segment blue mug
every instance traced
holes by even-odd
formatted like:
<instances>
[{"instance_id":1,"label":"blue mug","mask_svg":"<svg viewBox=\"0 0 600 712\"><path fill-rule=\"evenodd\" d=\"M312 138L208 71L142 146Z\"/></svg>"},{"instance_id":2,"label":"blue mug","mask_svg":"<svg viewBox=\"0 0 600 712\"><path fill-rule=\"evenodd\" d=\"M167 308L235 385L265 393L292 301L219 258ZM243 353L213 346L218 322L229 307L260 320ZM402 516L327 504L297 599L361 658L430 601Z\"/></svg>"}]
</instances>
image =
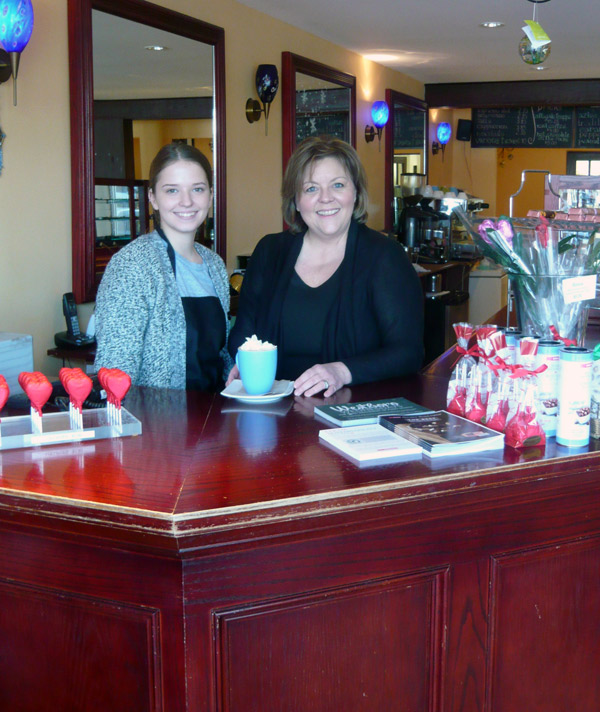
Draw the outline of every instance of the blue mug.
<instances>
[{"instance_id":1,"label":"blue mug","mask_svg":"<svg viewBox=\"0 0 600 712\"><path fill-rule=\"evenodd\" d=\"M277 348L261 351L238 349L236 356L236 363L240 373L240 377L245 390L248 395L263 395L269 392L273 385L275 379L277 364Z\"/></svg>"}]
</instances>

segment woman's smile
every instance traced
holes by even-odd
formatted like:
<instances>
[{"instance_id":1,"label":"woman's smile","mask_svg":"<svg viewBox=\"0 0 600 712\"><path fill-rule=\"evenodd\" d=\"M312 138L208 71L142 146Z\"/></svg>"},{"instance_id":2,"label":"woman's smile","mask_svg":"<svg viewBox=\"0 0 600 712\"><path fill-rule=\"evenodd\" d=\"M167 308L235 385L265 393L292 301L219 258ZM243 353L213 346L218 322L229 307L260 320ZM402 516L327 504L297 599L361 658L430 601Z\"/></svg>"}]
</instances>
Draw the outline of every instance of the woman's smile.
<instances>
[{"instance_id":1,"label":"woman's smile","mask_svg":"<svg viewBox=\"0 0 600 712\"><path fill-rule=\"evenodd\" d=\"M327 157L316 161L306 169L300 190L296 197L296 206L311 235L322 238L343 237L347 234L352 217L356 200L356 189L353 182L342 163L337 158Z\"/></svg>"},{"instance_id":2,"label":"woman's smile","mask_svg":"<svg viewBox=\"0 0 600 712\"><path fill-rule=\"evenodd\" d=\"M206 173L200 165L192 161L180 160L166 166L160 173L154 191L149 191L149 197L153 207L160 215L160 224L169 240L176 235L193 235L206 218L212 203L212 193Z\"/></svg>"}]
</instances>

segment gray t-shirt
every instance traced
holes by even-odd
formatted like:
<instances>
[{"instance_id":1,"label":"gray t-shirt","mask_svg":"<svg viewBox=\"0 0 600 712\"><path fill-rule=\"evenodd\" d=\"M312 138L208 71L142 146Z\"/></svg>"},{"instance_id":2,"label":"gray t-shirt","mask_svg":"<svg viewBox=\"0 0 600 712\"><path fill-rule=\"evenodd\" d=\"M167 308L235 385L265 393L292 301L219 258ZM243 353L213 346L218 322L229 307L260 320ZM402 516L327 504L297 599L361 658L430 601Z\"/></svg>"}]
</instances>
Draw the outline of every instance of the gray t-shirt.
<instances>
[{"instance_id":1,"label":"gray t-shirt","mask_svg":"<svg viewBox=\"0 0 600 712\"><path fill-rule=\"evenodd\" d=\"M176 280L181 297L198 297L217 296L215 288L205 263L199 264L190 262L175 252L176 268Z\"/></svg>"}]
</instances>

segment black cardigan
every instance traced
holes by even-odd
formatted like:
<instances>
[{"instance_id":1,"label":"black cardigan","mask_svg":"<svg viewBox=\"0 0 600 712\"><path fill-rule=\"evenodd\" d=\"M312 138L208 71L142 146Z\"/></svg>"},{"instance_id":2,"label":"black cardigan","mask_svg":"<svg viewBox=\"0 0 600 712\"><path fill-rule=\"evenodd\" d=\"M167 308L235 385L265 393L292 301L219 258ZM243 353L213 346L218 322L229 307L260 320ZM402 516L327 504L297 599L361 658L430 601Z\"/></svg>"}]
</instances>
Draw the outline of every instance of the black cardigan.
<instances>
[{"instance_id":1,"label":"black cardigan","mask_svg":"<svg viewBox=\"0 0 600 712\"><path fill-rule=\"evenodd\" d=\"M343 361L352 374L352 383L368 382L415 373L423 363L423 294L418 276L400 244L394 240L352 221L349 231L344 259L340 267L342 271L341 289L335 305L328 317L325 331L327 336L322 345L319 363ZM305 235L284 232L265 236L255 248L243 280L237 317L229 338L230 353L234 356L240 344L252 334L276 344L282 350L280 322L283 302ZM277 373L279 378L291 376Z\"/></svg>"}]
</instances>

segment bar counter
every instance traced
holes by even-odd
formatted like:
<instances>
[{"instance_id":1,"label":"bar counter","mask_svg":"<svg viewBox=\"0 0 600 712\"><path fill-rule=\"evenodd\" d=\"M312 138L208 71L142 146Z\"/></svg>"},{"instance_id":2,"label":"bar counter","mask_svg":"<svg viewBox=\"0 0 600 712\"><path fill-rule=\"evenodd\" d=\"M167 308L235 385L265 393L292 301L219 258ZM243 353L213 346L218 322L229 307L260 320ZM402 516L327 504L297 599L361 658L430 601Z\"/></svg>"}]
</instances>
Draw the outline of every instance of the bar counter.
<instances>
[{"instance_id":1,"label":"bar counter","mask_svg":"<svg viewBox=\"0 0 600 712\"><path fill-rule=\"evenodd\" d=\"M72 710L126 712L237 712L375 710L516 712L522 710L597 712L600 707L600 606L600 456L596 440L583 451L570 451L550 441L545 450L506 451L359 468L319 443L317 431L328 426L314 418L312 407L323 399L288 398L258 407L215 395L133 388L124 405L144 424L142 436L0 452L0 710L25 712ZM403 396L432 408L444 407L447 381L439 364L419 377L346 388L333 398L351 401Z\"/></svg>"}]
</instances>

